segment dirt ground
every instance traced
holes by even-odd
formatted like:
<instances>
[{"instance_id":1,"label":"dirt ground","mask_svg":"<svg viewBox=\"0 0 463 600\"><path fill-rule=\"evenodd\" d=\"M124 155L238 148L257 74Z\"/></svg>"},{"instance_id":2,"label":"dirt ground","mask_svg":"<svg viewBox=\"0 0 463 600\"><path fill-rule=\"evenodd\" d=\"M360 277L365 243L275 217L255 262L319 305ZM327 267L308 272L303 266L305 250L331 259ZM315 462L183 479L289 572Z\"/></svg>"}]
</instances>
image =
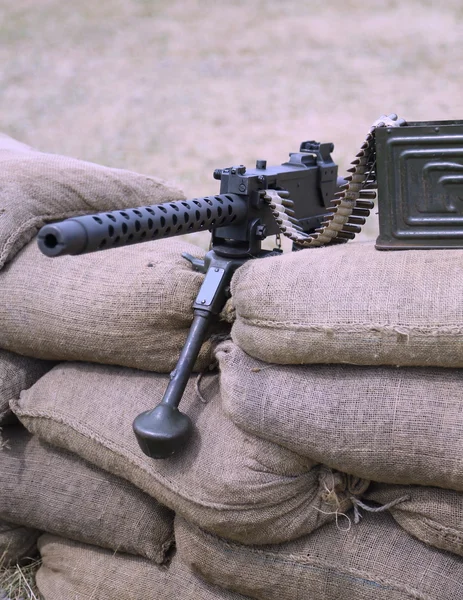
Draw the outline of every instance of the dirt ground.
<instances>
[{"instance_id":1,"label":"dirt ground","mask_svg":"<svg viewBox=\"0 0 463 600\"><path fill-rule=\"evenodd\" d=\"M211 178L213 169L239 163L253 166L257 158L266 158L270 164L279 164L306 139L335 142L334 156L342 174L371 122L384 112L395 112L409 120L463 119L463 6L460 0L399 2L388 0L367 3L353 0L327 2L296 0L170 0L82 0L72 4L58 0L17 0L0 2L0 130L45 151L65 154L105 164L159 175L179 182L189 197L218 192L218 183Z\"/></svg>"}]
</instances>

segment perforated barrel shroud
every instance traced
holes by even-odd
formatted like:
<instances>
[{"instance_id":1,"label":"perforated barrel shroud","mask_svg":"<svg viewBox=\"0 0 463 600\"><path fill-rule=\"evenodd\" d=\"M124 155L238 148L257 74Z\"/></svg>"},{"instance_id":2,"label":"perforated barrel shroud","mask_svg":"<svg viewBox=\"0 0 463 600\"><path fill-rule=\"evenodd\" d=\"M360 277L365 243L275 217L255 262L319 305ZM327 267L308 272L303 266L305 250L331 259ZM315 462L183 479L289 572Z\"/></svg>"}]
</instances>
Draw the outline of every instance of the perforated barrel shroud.
<instances>
[{"instance_id":1,"label":"perforated barrel shroud","mask_svg":"<svg viewBox=\"0 0 463 600\"><path fill-rule=\"evenodd\" d=\"M48 224L41 229L38 235L38 245L42 252L48 256L59 256L63 254L76 255L146 241L171 237L177 235L210 229L215 226L220 226L242 221L246 214L246 202L237 194L222 194L218 195L128 209L71 218L56 224Z\"/></svg>"}]
</instances>

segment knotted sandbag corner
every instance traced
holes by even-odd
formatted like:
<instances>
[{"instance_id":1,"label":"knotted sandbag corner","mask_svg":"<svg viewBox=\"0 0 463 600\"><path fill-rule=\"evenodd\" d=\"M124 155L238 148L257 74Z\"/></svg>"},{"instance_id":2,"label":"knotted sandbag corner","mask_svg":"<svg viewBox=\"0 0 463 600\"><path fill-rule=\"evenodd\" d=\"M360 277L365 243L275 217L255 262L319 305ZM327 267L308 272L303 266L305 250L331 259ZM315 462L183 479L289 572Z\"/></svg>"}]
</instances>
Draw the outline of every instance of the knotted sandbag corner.
<instances>
[{"instance_id":1,"label":"knotted sandbag corner","mask_svg":"<svg viewBox=\"0 0 463 600\"><path fill-rule=\"evenodd\" d=\"M132 422L138 414L152 408L160 401L169 381L168 376L128 369L89 364L61 363L12 404L13 411L30 431L45 441L73 452L93 464L129 481L187 519L219 535L251 544L277 542L293 538L313 530L349 508L352 496L361 496L369 483L323 467L278 445L242 431L223 413L217 375L211 374L204 376L198 385L191 376L180 407L191 419L194 425L194 434L191 441L179 454L164 460L153 460L141 452L132 429ZM199 385L202 400L195 389Z\"/></svg>"},{"instance_id":2,"label":"knotted sandbag corner","mask_svg":"<svg viewBox=\"0 0 463 600\"><path fill-rule=\"evenodd\" d=\"M332 247L303 250L261 260L249 261L236 272L231 286L236 318L232 331L233 340L249 354L267 362L284 364L339 363L375 365L463 367L463 314L461 272L463 261L463 250L410 250L403 252L378 252L371 242L353 242Z\"/></svg>"},{"instance_id":3,"label":"knotted sandbag corner","mask_svg":"<svg viewBox=\"0 0 463 600\"><path fill-rule=\"evenodd\" d=\"M111 168L65 156L39 152L2 134L0 140L0 269L18 253L36 234L39 228L46 223L75 216L155 204L184 199L184 194L179 188L158 178L121 169Z\"/></svg>"}]
</instances>

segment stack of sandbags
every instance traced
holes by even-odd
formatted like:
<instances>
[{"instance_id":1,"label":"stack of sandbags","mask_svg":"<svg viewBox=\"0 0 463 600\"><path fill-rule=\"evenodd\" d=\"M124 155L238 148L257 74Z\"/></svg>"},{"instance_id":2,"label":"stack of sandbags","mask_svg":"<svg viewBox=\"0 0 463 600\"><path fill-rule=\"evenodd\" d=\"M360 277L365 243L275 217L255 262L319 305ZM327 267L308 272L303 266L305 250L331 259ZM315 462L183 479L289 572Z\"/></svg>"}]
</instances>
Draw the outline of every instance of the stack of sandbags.
<instances>
[{"instance_id":1,"label":"stack of sandbags","mask_svg":"<svg viewBox=\"0 0 463 600\"><path fill-rule=\"evenodd\" d=\"M438 599L457 600L463 596L463 565L461 559L450 553L437 550L420 542L401 529L389 515L382 513L374 515L367 514L361 522L351 527L341 527L339 523L327 524L311 534L283 544L262 546L246 546L234 543L206 532L176 517L175 535L180 559L189 564L192 569L210 582L242 593L259 600L432 600Z\"/></svg>"},{"instance_id":2,"label":"stack of sandbags","mask_svg":"<svg viewBox=\"0 0 463 600\"><path fill-rule=\"evenodd\" d=\"M15 418L9 407L9 402L19 396L21 391L28 388L53 366L53 362L37 360L15 354L4 350L0 350L0 453L2 447L7 446L8 441L2 437L2 429L15 422ZM2 514L0 521L0 564L5 565L18 562L23 558L34 554L36 541L40 532L29 527L20 526L7 522ZM4 471L5 465L0 460L0 479Z\"/></svg>"},{"instance_id":3,"label":"stack of sandbags","mask_svg":"<svg viewBox=\"0 0 463 600\"><path fill-rule=\"evenodd\" d=\"M0 512L2 519L100 547L144 557L158 563L163 563L173 541L172 530L173 515L170 511L127 482L111 474L96 468L73 454L45 444L21 426L6 428L4 436L5 446L0 456L2 466L0 494Z\"/></svg>"},{"instance_id":4,"label":"stack of sandbags","mask_svg":"<svg viewBox=\"0 0 463 600\"><path fill-rule=\"evenodd\" d=\"M0 558L4 564L32 554L40 531L56 538L42 538L38 548L46 548L40 586L45 598L84 598L93 585L92 598L142 598L136 590L145 589L145 597L161 596L168 580L171 598L188 598L196 596L234 598L239 596L225 591L215 596L212 587L197 581L173 555L173 512L137 486L57 446L46 443L20 426L10 408L22 393L61 360L88 361L119 364L163 372L172 369L186 337L192 317L191 305L203 279L180 254L187 252L201 258L203 250L176 240L168 241L159 248L157 242L95 255L49 259L39 253L34 236L44 223L76 215L182 199L182 192L156 178L104 167L72 159L40 153L4 137L0 139L0 408L2 435L0 455ZM135 564L150 577L136 589L126 574ZM96 572L92 552L108 561L108 573ZM210 363L210 344L208 340L197 364L201 368ZM115 402L125 403L126 398L113 398L107 389L105 411L111 411ZM103 401L95 388L85 389L94 406ZM109 578L115 592L106 584L97 595L98 573L102 581ZM55 378L54 395L60 395L63 382ZM184 579L190 577L192 591L186 591ZM84 382L86 376L84 363L78 364ZM75 416L81 399L76 395ZM156 403L156 396L150 395L150 402ZM63 548L62 554L49 548Z\"/></svg>"},{"instance_id":5,"label":"stack of sandbags","mask_svg":"<svg viewBox=\"0 0 463 600\"><path fill-rule=\"evenodd\" d=\"M181 405L196 426L192 442L185 452L164 461L154 461L142 454L130 429L134 416L158 403L169 379L166 375L120 367L70 362L58 364L10 406L30 432L47 444L65 449L98 468L122 478L176 512L176 559L219 590L225 589L254 598L332 598L357 597L367 600L375 598L432 598L437 589L443 598L457 598L463 591L460 582L463 571L463 561L452 553L430 548L404 531L384 510L404 510L410 491L388 487L396 492L385 500L370 495L382 491L367 485L375 470L366 471L362 478L344 462L342 470L333 463L332 455L347 453L366 463L368 445L359 446L355 437L352 451L343 423L353 437L356 430L341 410L342 403L355 400L365 403L349 416L359 423L359 435L381 447L392 433L399 441L399 429L381 413L389 403L386 393L390 382L397 420L400 406L408 413L414 409L411 399L416 381L410 378L408 388L402 380L395 388L384 373L416 372L425 377L429 370L337 365L276 365L252 358L231 341L222 343L215 352L220 364L220 387L217 374L204 375L199 382L192 376ZM408 463L397 476L405 471L427 472L428 479L419 481L423 490L448 473L439 454L435 463L425 470L430 458L421 452L409 453ZM391 451L376 452L377 472L388 472L384 464L395 459ZM51 562L38 582L46 590L46 579L55 568ZM359 513L380 509L356 525ZM320 426L318 438L308 427ZM320 449L311 458L307 447ZM402 405L396 391L404 391ZM437 369L448 375L458 371ZM329 399L337 405L330 410Z\"/></svg>"},{"instance_id":6,"label":"stack of sandbags","mask_svg":"<svg viewBox=\"0 0 463 600\"><path fill-rule=\"evenodd\" d=\"M182 411L189 415L195 427L192 441L184 451L166 460L154 460L144 455L139 448L131 427L133 420L139 413L149 409L161 398L169 379L166 375L108 366L72 363L63 363L53 369L11 405L13 410L30 432L45 442L68 450L92 464L127 480L189 521L218 535L247 544L265 544L286 541L312 531L327 521L333 520L337 509L344 511L352 506L352 497L360 496L369 484L361 479L344 475L273 443L243 432L224 413L216 374L204 375L200 384L201 402L195 390L195 376L191 377L181 404Z\"/></svg>"},{"instance_id":7,"label":"stack of sandbags","mask_svg":"<svg viewBox=\"0 0 463 600\"><path fill-rule=\"evenodd\" d=\"M194 574L175 554L168 565L157 565L143 558L132 556L131 557L46 534L39 538L38 544L42 559L42 565L37 574L37 584L45 600L149 600L153 599L174 600L245 600L245 596L211 584Z\"/></svg>"},{"instance_id":8,"label":"stack of sandbags","mask_svg":"<svg viewBox=\"0 0 463 600\"><path fill-rule=\"evenodd\" d=\"M218 349L223 410L240 429L336 470L373 481L361 499L352 497L355 511L337 510L336 522L287 544L249 548L195 528L178 517L175 536L181 557L208 580L256 598L363 598L461 598L463 593L463 470L462 339L463 306L460 300L459 277L463 256L462 250L377 253L372 244L350 244L250 262L238 270L231 285L236 318L232 331L233 342L224 342Z\"/></svg>"},{"instance_id":9,"label":"stack of sandbags","mask_svg":"<svg viewBox=\"0 0 463 600\"><path fill-rule=\"evenodd\" d=\"M195 424L192 442L181 453L166 460L152 460L141 452L132 430L133 418L160 402L193 317L191 306L203 279L181 255L184 251L201 258L202 251L180 240L165 240L78 257L45 258L32 242L23 247L10 232L8 261L0 272L0 348L57 364L8 403L22 426L5 426L0 475L0 520L48 533L37 541L43 560L37 583L46 600L121 600L153 598L277 598L282 600L351 598L434 598L456 598L462 596L463 559L447 550L430 548L402 529L406 521L414 537L420 529L413 510L411 493L401 488L413 484L422 489L458 490L459 459L452 463L437 440L425 444L429 424L439 423L445 433L455 420L441 396L441 413L416 413L416 380L427 388L435 375L427 369L315 364L349 361L330 354L316 336L309 359L291 349L307 345L307 331L324 332L332 348L342 349L345 338L336 339L336 324L327 317L339 314L349 325L346 337L368 345L361 356L380 363L395 353L391 338L407 349L413 335L404 318L418 309L409 303L397 323L388 324L383 350L377 328L362 328L358 341L352 331L358 321L346 311L360 303L341 276L334 291L331 287L340 266L354 264L358 280L364 255L376 255L363 245L359 256L355 245L252 261L237 271L232 288L236 319L232 332L234 342L226 341L215 350L221 373L192 374L180 407ZM69 172L53 158L52 174L43 182L62 181L45 194L25 185L17 185L24 206L29 206L30 233L45 221L64 217L60 196L69 200L67 216L173 199L166 188L157 198L149 197L153 180L137 176L81 163ZM384 265L360 284L367 319L372 319L378 302L373 286L388 272ZM214 343L206 341L196 368L199 372L212 363ZM421 372L414 380L408 374L389 391L389 372L406 373ZM308 283L317 273L317 264L321 298L310 298ZM44 155L24 150L15 160L42 160ZM385 305L394 316L401 306L388 295ZM303 325L308 305L319 323ZM438 518L452 517L453 497ZM437 283L426 278L427 284L443 294L443 278ZM430 443L442 451L430 465ZM177 553L171 547L174 512ZM28 167L25 163L12 174L18 180ZM364 511L378 511L357 524ZM278 324L270 336L266 320ZM57 203L43 210L44 197ZM452 450L456 450L459 433L456 425ZM346 310L333 308L344 297ZM357 388L360 370L364 387ZM88 200L99 196L99 206ZM113 180L125 183L111 188ZM447 393L454 388L445 380ZM390 280L383 288L390 294ZM394 455L392 441L400 448Z\"/></svg>"},{"instance_id":10,"label":"stack of sandbags","mask_svg":"<svg viewBox=\"0 0 463 600\"><path fill-rule=\"evenodd\" d=\"M39 543L44 563L37 580L46 600L62 587L71 598L89 595L89 585L96 600L160 597L190 598L203 585L219 598L237 597L224 589L209 588L191 576L190 592L183 588L185 565L175 556L165 572L156 565L170 562L173 510L191 524L246 545L286 542L336 519L336 511L350 509L353 498L362 496L369 483L338 472L281 447L241 431L223 412L217 373L191 377L182 405L196 426L193 442L184 453L167 461L154 461L141 453L132 430L133 418L160 402L169 381L168 371L174 367L193 317L192 304L203 279L181 255L185 251L200 259L203 251L180 240L159 241L90 255L52 259L40 255L34 240L9 258L0 275L0 346L20 354L59 362L28 389L10 401L10 407L29 431L16 427L5 428L0 491L0 515L4 520L48 533ZM75 212L91 212L78 200L98 186L91 167L84 166L86 184L76 190L72 171L53 172L53 178L68 180L67 189L75 195ZM58 201L64 191L58 186L56 199L50 190L29 205L42 215L34 230L44 221L64 216ZM136 592L126 574L136 567L151 580ZM211 340L206 341L196 369L211 365ZM44 198L57 200L57 210L39 208ZM148 198L124 198L124 205L148 204ZM91 565L99 556L102 573ZM115 189L110 208L118 203ZM110 552L117 552L118 561L112 561ZM12 175L19 178L24 167ZM92 211L103 209L92 204Z\"/></svg>"},{"instance_id":11,"label":"stack of sandbags","mask_svg":"<svg viewBox=\"0 0 463 600\"><path fill-rule=\"evenodd\" d=\"M149 409L161 396L169 376L111 366L70 363L62 363L43 377L11 406L24 425L37 437L56 447L64 448L98 468L121 477L174 511L190 525L247 546L284 542L312 532L324 524L335 520L337 511L347 511L353 500L367 489L368 482L336 472L275 444L243 432L223 413L217 374L204 375L199 385L201 399L197 396L195 376L190 379L181 408L189 415L195 426L194 438L183 453L165 460L154 461L141 453L131 429L132 420L141 411ZM38 573L38 583L47 600L56 596L46 594L64 577L67 589L76 590L77 581L100 581L86 565L91 563L93 554L88 554L88 562L78 562L85 576L70 582L62 562L53 562L60 554L43 552L44 568ZM112 565L108 555L100 552L101 561L107 571L103 571L99 600L112 599L105 582L117 567ZM146 562L139 561L130 565L145 579ZM214 598L228 597L225 589L219 583ZM174 559L184 565L188 562L187 556L177 555ZM127 590L124 580L116 579L120 590ZM176 587L178 596L188 598L182 587ZM68 547L67 556L76 548L75 544ZM120 593L120 599L133 597ZM165 598L171 597L167 586ZM139 600L150 596L140 594Z\"/></svg>"}]
</instances>

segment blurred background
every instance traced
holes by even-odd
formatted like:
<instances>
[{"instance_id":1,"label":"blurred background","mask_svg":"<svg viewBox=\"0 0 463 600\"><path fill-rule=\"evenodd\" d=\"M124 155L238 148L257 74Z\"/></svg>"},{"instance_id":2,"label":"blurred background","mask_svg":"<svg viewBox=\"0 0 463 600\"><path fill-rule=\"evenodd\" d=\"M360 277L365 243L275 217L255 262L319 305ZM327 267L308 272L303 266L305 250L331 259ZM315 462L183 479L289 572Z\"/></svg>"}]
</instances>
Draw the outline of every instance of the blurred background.
<instances>
[{"instance_id":1,"label":"blurred background","mask_svg":"<svg viewBox=\"0 0 463 600\"><path fill-rule=\"evenodd\" d=\"M370 125L380 114L394 112L409 120L463 119L463 5L460 0L432 1L381 1L225 0L81 0L72 3L61 0L0 0L0 130L38 149L160 176L180 184L188 197L218 193L219 183L212 179L213 169L241 163L253 167L257 158L267 159L270 164L279 164L307 138L335 143L334 157L343 175ZM367 235L376 235L372 223Z\"/></svg>"}]
</instances>

